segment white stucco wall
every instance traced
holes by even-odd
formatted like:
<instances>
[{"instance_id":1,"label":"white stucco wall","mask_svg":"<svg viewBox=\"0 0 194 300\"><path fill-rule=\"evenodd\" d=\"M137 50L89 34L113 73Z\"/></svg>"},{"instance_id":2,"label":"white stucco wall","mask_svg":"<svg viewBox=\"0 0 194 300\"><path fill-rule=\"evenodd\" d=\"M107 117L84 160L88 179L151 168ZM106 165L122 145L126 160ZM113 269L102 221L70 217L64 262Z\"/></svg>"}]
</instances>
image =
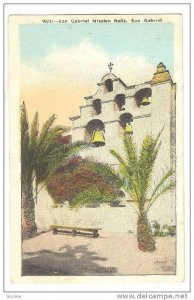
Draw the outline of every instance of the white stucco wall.
<instances>
[{"instance_id":1,"label":"white stucco wall","mask_svg":"<svg viewBox=\"0 0 194 300\"><path fill-rule=\"evenodd\" d=\"M62 208L52 208L53 202L47 191L43 189L38 196L38 201L35 207L35 217L38 230L49 230L51 225L71 225L88 226L99 227L109 231L116 232L128 232L130 231L136 233L137 214L132 206L133 204L124 201L125 207L112 207L107 204L103 204L96 208L90 208L70 209L66 203ZM162 225L166 224L173 225L175 224L174 220L171 213L171 203L168 198L164 199L161 198L153 207L150 211L148 215L149 221L156 220Z\"/></svg>"}]
</instances>

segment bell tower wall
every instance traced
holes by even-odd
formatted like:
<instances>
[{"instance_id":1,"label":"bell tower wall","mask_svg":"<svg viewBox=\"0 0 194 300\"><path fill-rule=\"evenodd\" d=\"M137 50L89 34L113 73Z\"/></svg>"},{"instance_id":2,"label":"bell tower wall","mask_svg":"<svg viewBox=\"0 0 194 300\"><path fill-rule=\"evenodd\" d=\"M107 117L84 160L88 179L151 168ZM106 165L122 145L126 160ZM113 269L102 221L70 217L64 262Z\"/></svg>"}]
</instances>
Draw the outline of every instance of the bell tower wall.
<instances>
[{"instance_id":1,"label":"bell tower wall","mask_svg":"<svg viewBox=\"0 0 194 300\"><path fill-rule=\"evenodd\" d=\"M171 81L162 83L156 84L152 86L152 98L151 125L152 134L155 136L163 129L161 136L161 141L162 141L157 161L158 161L156 168L157 172L161 173L161 171L165 166L169 168L172 167L171 164L171 107L173 99L173 85Z\"/></svg>"},{"instance_id":2,"label":"bell tower wall","mask_svg":"<svg viewBox=\"0 0 194 300\"><path fill-rule=\"evenodd\" d=\"M72 142L80 141L84 141L85 139L85 133L86 129L83 127L80 127L72 129Z\"/></svg>"},{"instance_id":3,"label":"bell tower wall","mask_svg":"<svg viewBox=\"0 0 194 300\"><path fill-rule=\"evenodd\" d=\"M151 122L151 133L155 136L163 129L160 139L161 141L161 145L156 162L155 162L153 179L160 178L165 173L167 169L173 168L175 172L175 162L176 156L175 151L173 151L175 143L175 133L172 137L172 131L175 125L172 124L173 118L172 109L175 105L175 96L174 98L175 86L171 80L164 82L152 85L152 99ZM170 192L163 195L158 199L150 210L148 215L152 220L154 215L158 220L162 220L164 224L176 224L176 206L175 189Z\"/></svg>"}]
</instances>

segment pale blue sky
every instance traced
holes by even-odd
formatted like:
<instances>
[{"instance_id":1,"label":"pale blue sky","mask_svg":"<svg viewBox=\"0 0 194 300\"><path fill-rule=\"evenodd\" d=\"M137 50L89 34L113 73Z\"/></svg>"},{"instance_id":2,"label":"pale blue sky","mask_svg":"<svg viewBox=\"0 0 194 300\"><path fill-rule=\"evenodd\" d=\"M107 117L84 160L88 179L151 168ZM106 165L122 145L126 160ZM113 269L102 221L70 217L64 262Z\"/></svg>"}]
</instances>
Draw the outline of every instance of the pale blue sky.
<instances>
[{"instance_id":1,"label":"pale blue sky","mask_svg":"<svg viewBox=\"0 0 194 300\"><path fill-rule=\"evenodd\" d=\"M34 61L43 58L52 48L61 47L67 48L76 45L83 39L87 39L92 43L100 47L114 59L115 56L123 54L127 54L133 57L139 56L143 57L155 67L161 60L173 74L173 67L174 51L173 47L174 31L173 24L163 23L139 23L135 24L131 23L125 23L119 24L114 23L102 24L85 23L83 24L30 24L20 25L20 51L21 61L25 63Z\"/></svg>"}]
</instances>

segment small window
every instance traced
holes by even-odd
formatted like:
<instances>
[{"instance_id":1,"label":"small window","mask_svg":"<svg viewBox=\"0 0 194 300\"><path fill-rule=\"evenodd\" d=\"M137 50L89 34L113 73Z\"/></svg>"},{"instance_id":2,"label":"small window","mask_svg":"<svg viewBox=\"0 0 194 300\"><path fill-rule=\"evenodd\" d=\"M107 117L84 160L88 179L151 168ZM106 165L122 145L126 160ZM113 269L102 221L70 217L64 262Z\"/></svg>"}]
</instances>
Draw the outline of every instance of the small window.
<instances>
[{"instance_id":1,"label":"small window","mask_svg":"<svg viewBox=\"0 0 194 300\"><path fill-rule=\"evenodd\" d=\"M105 85L108 92L114 91L113 90L113 83L111 79L107 79L105 82Z\"/></svg>"},{"instance_id":2,"label":"small window","mask_svg":"<svg viewBox=\"0 0 194 300\"><path fill-rule=\"evenodd\" d=\"M93 108L96 115L99 115L101 112L101 100L99 99L95 99L93 102Z\"/></svg>"},{"instance_id":3,"label":"small window","mask_svg":"<svg viewBox=\"0 0 194 300\"><path fill-rule=\"evenodd\" d=\"M125 95L123 94L118 94L117 96L116 94L115 101L115 102L119 110L120 111L125 110Z\"/></svg>"}]
</instances>

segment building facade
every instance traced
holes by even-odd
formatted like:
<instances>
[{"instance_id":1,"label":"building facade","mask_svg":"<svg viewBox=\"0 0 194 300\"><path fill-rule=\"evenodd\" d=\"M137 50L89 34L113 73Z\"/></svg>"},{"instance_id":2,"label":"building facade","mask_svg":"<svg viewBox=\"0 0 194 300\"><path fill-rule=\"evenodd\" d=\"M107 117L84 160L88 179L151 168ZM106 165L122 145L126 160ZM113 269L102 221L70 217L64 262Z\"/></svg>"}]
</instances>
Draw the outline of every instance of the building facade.
<instances>
[{"instance_id":1,"label":"building facade","mask_svg":"<svg viewBox=\"0 0 194 300\"><path fill-rule=\"evenodd\" d=\"M163 129L161 136L161 147L155 164L154 171L153 182L157 182L157 178L160 178L167 169L172 168L175 170L176 160L176 85L172 80L170 73L166 68L163 63L159 63L156 70L152 78L148 78L148 81L140 84L127 86L123 80L114 75L111 71L102 78L101 82L97 84L98 88L96 94L85 97L85 104L80 107L80 116L69 117L72 122L71 136L72 142L83 141L91 143L92 147L80 153L84 158L89 157L117 168L118 163L114 157L110 154L109 150L114 149L123 155L123 134L126 130L132 136L137 145L141 144L146 134L152 134L155 136ZM45 207L37 207L36 212L39 227L46 228L47 224L58 222L70 224L83 224L99 226L108 230L125 232L136 230L136 225L137 217L130 203L126 202L124 207L116 207L112 208L106 204L102 205L98 208L82 208L78 211L70 211L68 207L53 209L51 208L52 200L47 201L42 201L42 203L51 203ZM160 197L151 208L148 214L149 221L157 220L162 225L166 224L171 225L176 225L176 199L174 190ZM42 208L44 211L44 221L42 218ZM45 200L48 195L44 194Z\"/></svg>"}]
</instances>

